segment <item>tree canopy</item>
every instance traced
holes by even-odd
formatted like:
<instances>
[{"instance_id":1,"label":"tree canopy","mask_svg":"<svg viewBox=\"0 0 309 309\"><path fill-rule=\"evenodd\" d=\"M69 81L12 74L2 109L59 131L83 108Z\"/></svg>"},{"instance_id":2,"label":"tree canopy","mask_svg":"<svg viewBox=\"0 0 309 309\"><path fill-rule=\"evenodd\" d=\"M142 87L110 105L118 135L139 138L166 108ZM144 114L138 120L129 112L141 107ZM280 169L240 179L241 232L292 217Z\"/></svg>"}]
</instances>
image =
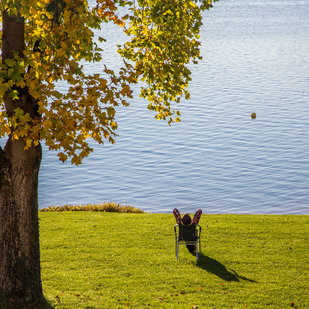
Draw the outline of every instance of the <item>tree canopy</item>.
<instances>
[{"instance_id":1,"label":"tree canopy","mask_svg":"<svg viewBox=\"0 0 309 309\"><path fill-rule=\"evenodd\" d=\"M135 1L115 0L99 0L95 1L73 0L12 0L0 2L0 10L11 16L17 16L24 21L24 45L23 52L14 52L8 55L3 55L0 64L0 137L7 135L14 139L23 139L27 149L43 140L49 149L56 150L61 161L66 161L69 157L72 163L79 164L92 150L87 142L89 137L101 144L107 141L114 143L117 124L115 119L116 107L122 105L127 106L132 94L131 85L143 80L140 95L149 101L148 108L154 111L157 119L167 120L169 124L175 121L180 121L180 112L173 106L183 97L188 99L190 95L187 89L190 78L189 62L196 63L201 58L199 48L199 30L202 23L201 11L211 8L212 0L193 1L189 0L139 0ZM105 66L100 42L105 43L105 37L95 37L94 30L103 28L109 21L122 28L129 40L122 46L118 46L118 50L124 61L118 73ZM28 92L36 102L38 107L35 113L28 111L25 104L21 104L19 97L23 91ZM102 74L86 74L84 67L86 62L98 62L102 67ZM56 85L60 81L69 85L66 92L58 91ZM0 33L0 47L2 51L2 38ZM125 7L120 12L119 7Z\"/></svg>"}]
</instances>

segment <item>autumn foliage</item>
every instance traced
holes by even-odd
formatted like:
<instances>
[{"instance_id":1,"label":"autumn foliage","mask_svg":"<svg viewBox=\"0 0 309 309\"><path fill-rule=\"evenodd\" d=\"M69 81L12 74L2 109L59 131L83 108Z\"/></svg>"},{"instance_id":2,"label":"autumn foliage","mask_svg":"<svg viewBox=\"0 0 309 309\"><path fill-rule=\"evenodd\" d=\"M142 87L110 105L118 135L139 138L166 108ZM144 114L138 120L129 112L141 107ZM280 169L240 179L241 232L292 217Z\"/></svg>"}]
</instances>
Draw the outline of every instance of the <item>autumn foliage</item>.
<instances>
[{"instance_id":1,"label":"autumn foliage","mask_svg":"<svg viewBox=\"0 0 309 309\"><path fill-rule=\"evenodd\" d=\"M180 112L173 106L173 102L179 102L181 97L189 98L187 87L190 80L190 71L187 64L201 59L199 49L199 31L201 24L201 11L210 8L212 0L193 1L187 0L177 0L161 1L143 0L139 1L109 0L86 1L82 0L13 0L0 2L0 9L10 15L22 16L25 24L25 43L23 55L16 53L12 57L0 62L0 138L6 135L16 139L23 139L27 149L43 140L50 150L57 150L60 161L65 161L70 157L72 163L79 164L92 150L88 142L90 138L101 144L107 141L114 144L117 125L115 118L116 108L121 105L128 106L128 99L132 98L131 85L144 80L140 95L149 101L148 108L155 111L155 118L167 120L169 124L174 121L180 121ZM118 73L105 66L100 43L113 44L113 42L105 42L105 38L95 36L94 31L103 28L109 21L122 28L129 38L123 46L119 46L119 51L124 61ZM28 113L18 100L23 91L28 92L37 102L38 107L35 114ZM83 66L88 62L98 62L102 69L101 74L87 74ZM16 104L14 112L6 110L4 102L8 98ZM67 85L67 92L59 91L56 85L60 82ZM125 13L119 13L119 7L126 7L120 11ZM0 36L0 49L3 40Z\"/></svg>"}]
</instances>

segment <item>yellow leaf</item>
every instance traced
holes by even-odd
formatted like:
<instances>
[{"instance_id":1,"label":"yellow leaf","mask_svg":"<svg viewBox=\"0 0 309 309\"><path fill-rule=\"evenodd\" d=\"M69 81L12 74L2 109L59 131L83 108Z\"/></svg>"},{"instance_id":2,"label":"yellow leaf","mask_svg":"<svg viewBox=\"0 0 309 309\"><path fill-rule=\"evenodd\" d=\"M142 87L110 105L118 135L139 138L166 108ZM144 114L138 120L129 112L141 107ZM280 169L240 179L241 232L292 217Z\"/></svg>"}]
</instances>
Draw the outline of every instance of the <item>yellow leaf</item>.
<instances>
[{"instance_id":1,"label":"yellow leaf","mask_svg":"<svg viewBox=\"0 0 309 309\"><path fill-rule=\"evenodd\" d=\"M26 150L30 148L32 144L32 139L27 139L26 142L26 146L25 144L24 150Z\"/></svg>"},{"instance_id":2,"label":"yellow leaf","mask_svg":"<svg viewBox=\"0 0 309 309\"><path fill-rule=\"evenodd\" d=\"M66 50L68 46L67 45L65 42L61 42L61 45L62 49Z\"/></svg>"},{"instance_id":3,"label":"yellow leaf","mask_svg":"<svg viewBox=\"0 0 309 309\"><path fill-rule=\"evenodd\" d=\"M66 50L62 48L60 49L58 49L57 52L57 56L59 57L63 57L65 54Z\"/></svg>"},{"instance_id":4,"label":"yellow leaf","mask_svg":"<svg viewBox=\"0 0 309 309\"><path fill-rule=\"evenodd\" d=\"M16 132L14 131L12 134L12 140L18 140L19 138Z\"/></svg>"},{"instance_id":5,"label":"yellow leaf","mask_svg":"<svg viewBox=\"0 0 309 309\"><path fill-rule=\"evenodd\" d=\"M61 153L58 154L59 160L63 162L65 162L67 159L67 155L61 152Z\"/></svg>"}]
</instances>

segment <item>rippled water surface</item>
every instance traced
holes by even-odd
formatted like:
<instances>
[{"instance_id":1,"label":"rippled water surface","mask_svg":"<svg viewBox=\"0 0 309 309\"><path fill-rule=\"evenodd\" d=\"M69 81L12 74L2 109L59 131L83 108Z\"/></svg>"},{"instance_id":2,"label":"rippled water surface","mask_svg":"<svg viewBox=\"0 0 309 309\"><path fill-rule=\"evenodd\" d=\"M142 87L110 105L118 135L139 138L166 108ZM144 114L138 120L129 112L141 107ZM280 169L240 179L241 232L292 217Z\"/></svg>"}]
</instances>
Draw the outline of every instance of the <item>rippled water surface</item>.
<instances>
[{"instance_id":1,"label":"rippled water surface","mask_svg":"<svg viewBox=\"0 0 309 309\"><path fill-rule=\"evenodd\" d=\"M182 122L169 127L166 123L154 121L152 112L146 110L147 103L139 99L132 101L130 108L121 108L118 114L119 136L115 145L94 145L94 153L85 160L83 165L77 167L59 162L56 154L45 149L40 175L39 196L40 207L53 205L97 203L113 201L138 207L151 212L169 212L176 206L182 211L194 212L198 207L207 213L309 214L309 0L286 1L278 0L220 0L210 12L206 12L201 36L203 61L192 67L193 79L190 87L191 99L180 106L182 113ZM109 46L106 50L106 61L112 66L120 60ZM108 32L114 42L119 43L123 38L108 27ZM86 70L99 72L101 68L89 65ZM258 115L254 121L250 116L253 111Z\"/></svg>"}]
</instances>

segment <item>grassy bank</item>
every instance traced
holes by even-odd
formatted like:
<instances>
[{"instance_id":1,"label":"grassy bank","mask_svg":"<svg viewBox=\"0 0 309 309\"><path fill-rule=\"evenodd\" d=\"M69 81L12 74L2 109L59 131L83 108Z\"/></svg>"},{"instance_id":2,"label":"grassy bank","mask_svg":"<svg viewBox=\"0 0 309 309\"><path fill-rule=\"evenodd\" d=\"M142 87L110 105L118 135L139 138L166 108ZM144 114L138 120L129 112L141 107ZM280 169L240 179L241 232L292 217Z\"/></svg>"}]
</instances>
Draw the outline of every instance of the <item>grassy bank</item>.
<instances>
[{"instance_id":1,"label":"grassy bank","mask_svg":"<svg viewBox=\"0 0 309 309\"><path fill-rule=\"evenodd\" d=\"M213 215L203 215L200 222L202 229L202 255L197 263L185 247L181 245L179 261L175 259L173 227L175 223L173 215L163 214L107 213L101 212L40 212L42 275L45 295L55 308L218 308L304 308L309 308L309 292L308 288L309 276L308 262L309 246L309 216Z\"/></svg>"}]
</instances>

